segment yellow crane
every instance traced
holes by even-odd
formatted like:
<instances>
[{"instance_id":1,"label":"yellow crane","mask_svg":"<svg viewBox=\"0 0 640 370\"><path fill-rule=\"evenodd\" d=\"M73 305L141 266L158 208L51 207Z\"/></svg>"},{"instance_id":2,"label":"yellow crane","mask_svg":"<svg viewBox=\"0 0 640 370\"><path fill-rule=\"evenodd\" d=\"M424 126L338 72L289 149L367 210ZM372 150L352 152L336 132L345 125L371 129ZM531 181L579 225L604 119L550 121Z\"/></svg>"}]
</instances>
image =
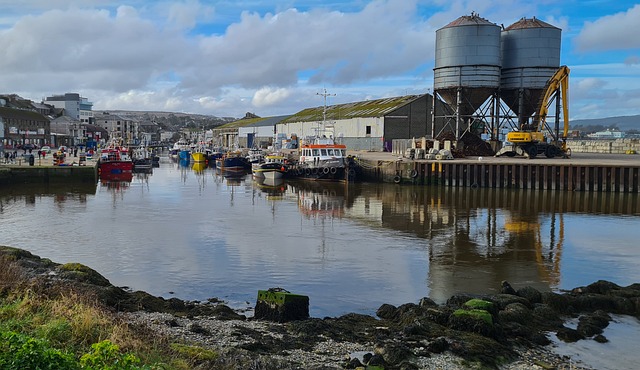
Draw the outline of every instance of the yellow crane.
<instances>
[{"instance_id":1,"label":"yellow crane","mask_svg":"<svg viewBox=\"0 0 640 370\"><path fill-rule=\"evenodd\" d=\"M550 159L557 156L568 157L571 151L565 146L569 127L568 104L568 82L570 69L566 66L561 66L547 82L538 104L538 108L531 123L525 122L520 125L519 130L507 133L507 140L508 144L495 156L504 154L511 156L522 154L532 159L539 154L543 154ZM549 107L554 101L556 105L555 130L547 125L547 118ZM560 133L559 122L560 111L562 112L563 124L562 134Z\"/></svg>"}]
</instances>

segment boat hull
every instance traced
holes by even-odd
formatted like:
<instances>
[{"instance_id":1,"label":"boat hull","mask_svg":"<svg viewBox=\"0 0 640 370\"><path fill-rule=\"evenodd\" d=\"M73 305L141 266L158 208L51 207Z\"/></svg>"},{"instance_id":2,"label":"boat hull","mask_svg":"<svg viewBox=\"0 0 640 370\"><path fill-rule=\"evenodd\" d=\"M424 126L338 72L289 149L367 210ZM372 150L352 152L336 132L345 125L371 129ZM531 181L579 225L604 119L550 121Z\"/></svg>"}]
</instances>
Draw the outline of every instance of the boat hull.
<instances>
[{"instance_id":1,"label":"boat hull","mask_svg":"<svg viewBox=\"0 0 640 370\"><path fill-rule=\"evenodd\" d=\"M295 169L290 171L290 177L300 179L306 180L321 181L347 181L347 171L345 167L299 167Z\"/></svg>"},{"instance_id":2,"label":"boat hull","mask_svg":"<svg viewBox=\"0 0 640 370\"><path fill-rule=\"evenodd\" d=\"M191 156L194 162L205 162L207 159L207 157L205 153L199 152L195 152L191 154Z\"/></svg>"},{"instance_id":3,"label":"boat hull","mask_svg":"<svg viewBox=\"0 0 640 370\"><path fill-rule=\"evenodd\" d=\"M273 170L269 171L263 172L263 176L265 179L266 180L273 180L282 179L284 175L284 173L278 170Z\"/></svg>"},{"instance_id":4,"label":"boat hull","mask_svg":"<svg viewBox=\"0 0 640 370\"><path fill-rule=\"evenodd\" d=\"M100 174L112 174L133 173L133 161L109 161L107 162L100 162L99 165Z\"/></svg>"},{"instance_id":5,"label":"boat hull","mask_svg":"<svg viewBox=\"0 0 640 370\"><path fill-rule=\"evenodd\" d=\"M223 169L227 171L244 171L246 168L246 162L243 158L239 157L225 157L216 159L216 168Z\"/></svg>"},{"instance_id":6,"label":"boat hull","mask_svg":"<svg viewBox=\"0 0 640 370\"><path fill-rule=\"evenodd\" d=\"M190 152L186 150L182 150L178 153L179 159L184 160L189 160L190 158Z\"/></svg>"}]
</instances>

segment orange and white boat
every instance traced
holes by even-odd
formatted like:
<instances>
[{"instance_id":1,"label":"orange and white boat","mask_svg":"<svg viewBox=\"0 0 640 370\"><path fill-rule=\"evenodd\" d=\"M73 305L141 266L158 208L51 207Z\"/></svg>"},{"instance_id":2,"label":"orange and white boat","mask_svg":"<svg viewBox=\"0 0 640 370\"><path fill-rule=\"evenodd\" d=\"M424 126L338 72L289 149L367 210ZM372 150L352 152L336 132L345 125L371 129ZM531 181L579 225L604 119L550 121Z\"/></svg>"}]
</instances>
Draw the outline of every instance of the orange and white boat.
<instances>
[{"instance_id":1,"label":"orange and white boat","mask_svg":"<svg viewBox=\"0 0 640 370\"><path fill-rule=\"evenodd\" d=\"M296 171L297 177L315 180L322 180L341 181L346 179L346 145L342 144L337 144L330 138L315 138L313 141L301 143L299 150L299 159Z\"/></svg>"}]
</instances>

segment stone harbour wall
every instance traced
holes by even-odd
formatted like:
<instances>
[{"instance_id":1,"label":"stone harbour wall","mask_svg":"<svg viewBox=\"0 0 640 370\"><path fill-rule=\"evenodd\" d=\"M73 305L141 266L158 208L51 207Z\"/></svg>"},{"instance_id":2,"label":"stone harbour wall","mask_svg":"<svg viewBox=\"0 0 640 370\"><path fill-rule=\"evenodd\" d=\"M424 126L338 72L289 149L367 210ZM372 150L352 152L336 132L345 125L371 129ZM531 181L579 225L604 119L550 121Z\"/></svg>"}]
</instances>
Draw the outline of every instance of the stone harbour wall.
<instances>
[{"instance_id":1,"label":"stone harbour wall","mask_svg":"<svg viewBox=\"0 0 640 370\"><path fill-rule=\"evenodd\" d=\"M629 154L640 153L640 139L636 138L626 138L624 139L607 140L583 139L577 139L567 140L567 145L573 153L594 153L617 154Z\"/></svg>"}]
</instances>

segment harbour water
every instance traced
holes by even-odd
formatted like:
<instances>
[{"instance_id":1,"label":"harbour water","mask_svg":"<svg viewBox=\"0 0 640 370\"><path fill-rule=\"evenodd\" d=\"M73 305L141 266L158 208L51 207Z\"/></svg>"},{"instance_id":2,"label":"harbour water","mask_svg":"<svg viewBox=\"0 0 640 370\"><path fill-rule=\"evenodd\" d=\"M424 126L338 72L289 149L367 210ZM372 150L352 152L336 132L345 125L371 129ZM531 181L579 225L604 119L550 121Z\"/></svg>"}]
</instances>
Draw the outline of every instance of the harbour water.
<instances>
[{"instance_id":1,"label":"harbour water","mask_svg":"<svg viewBox=\"0 0 640 370\"><path fill-rule=\"evenodd\" d=\"M278 287L309 296L311 317L337 316L351 312L373 314L382 303L398 305L429 297L443 304L453 293L496 293L504 279L517 289L528 285L543 290L561 291L605 279L624 286L640 281L640 248L640 200L636 194L563 192L431 187L388 184L340 184L304 182L285 182L281 184L258 184L248 176L225 178L211 168L193 168L164 160L151 174L136 174L130 183L100 183L96 185L27 186L5 187L0 192L0 244L22 248L59 263L80 262L98 271L114 284L160 296L196 300L218 297L236 308L252 308L259 289Z\"/></svg>"}]
</instances>

